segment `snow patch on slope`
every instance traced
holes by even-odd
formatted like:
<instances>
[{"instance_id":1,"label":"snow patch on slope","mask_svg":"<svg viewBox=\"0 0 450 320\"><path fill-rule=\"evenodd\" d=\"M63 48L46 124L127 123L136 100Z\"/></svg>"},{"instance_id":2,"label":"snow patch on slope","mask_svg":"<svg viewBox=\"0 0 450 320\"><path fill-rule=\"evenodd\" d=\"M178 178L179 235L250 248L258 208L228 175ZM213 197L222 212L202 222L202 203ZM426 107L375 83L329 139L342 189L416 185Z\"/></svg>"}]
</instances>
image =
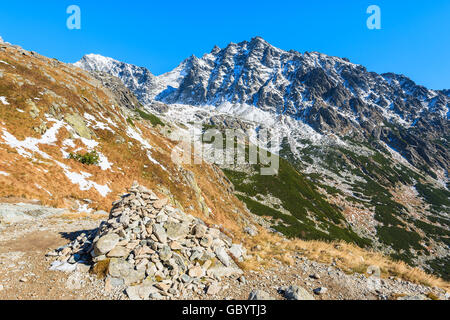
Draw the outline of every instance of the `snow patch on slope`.
<instances>
[{"instance_id":1,"label":"snow patch on slope","mask_svg":"<svg viewBox=\"0 0 450 320\"><path fill-rule=\"evenodd\" d=\"M8 101L7 101L6 97L2 96L0 96L0 102L4 105L9 105Z\"/></svg>"},{"instance_id":2,"label":"snow patch on slope","mask_svg":"<svg viewBox=\"0 0 450 320\"><path fill-rule=\"evenodd\" d=\"M70 167L54 159L46 153L40 150L39 145L53 145L57 140L57 135L60 129L64 127L71 129L64 123L66 122L53 119L46 119L55 123L40 139L28 137L25 140L21 141L11 134L4 128L2 130L3 133L1 137L6 145L16 150L19 155L32 159L35 159L35 155L38 155L47 160L52 160L63 169L65 176L74 184L78 184L81 191L86 191L94 188L104 197L111 192L110 188L106 185L101 185L95 182L88 180L92 175L88 173L80 173L72 172ZM109 169L111 165L105 157L101 159L101 167L105 170ZM87 139L82 139L83 143L88 146L95 146L99 144ZM62 144L74 146L73 141L68 139Z\"/></svg>"}]
</instances>

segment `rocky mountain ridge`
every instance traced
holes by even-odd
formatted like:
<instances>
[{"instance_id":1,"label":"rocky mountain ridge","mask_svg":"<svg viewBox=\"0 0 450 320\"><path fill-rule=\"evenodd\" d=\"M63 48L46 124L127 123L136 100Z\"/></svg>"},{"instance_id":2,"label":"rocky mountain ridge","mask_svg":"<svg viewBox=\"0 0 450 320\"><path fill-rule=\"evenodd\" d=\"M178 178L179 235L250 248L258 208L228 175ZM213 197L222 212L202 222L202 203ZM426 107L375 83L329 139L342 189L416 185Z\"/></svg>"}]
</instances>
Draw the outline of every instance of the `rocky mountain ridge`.
<instances>
[{"instance_id":1,"label":"rocky mountain ridge","mask_svg":"<svg viewBox=\"0 0 450 320\"><path fill-rule=\"evenodd\" d=\"M329 56L316 52L285 51L272 46L261 38L257 37L248 42L232 43L222 49L216 47L209 53L200 58L193 56L182 62L175 70L157 77L152 75L148 70L96 55L88 55L74 65L90 71L106 71L120 78L137 96L144 105L150 105L154 100L170 104L180 104L198 106L210 106L236 114L243 109L269 112L273 118L284 114L308 125L321 134L330 133L363 141L372 138L383 141L397 150L415 166L427 166L440 171L448 169L448 149L433 142L448 137L449 99L444 91L431 90L416 84L405 76L388 73L380 75L366 70L363 66L351 63L348 59Z\"/></svg>"}]
</instances>

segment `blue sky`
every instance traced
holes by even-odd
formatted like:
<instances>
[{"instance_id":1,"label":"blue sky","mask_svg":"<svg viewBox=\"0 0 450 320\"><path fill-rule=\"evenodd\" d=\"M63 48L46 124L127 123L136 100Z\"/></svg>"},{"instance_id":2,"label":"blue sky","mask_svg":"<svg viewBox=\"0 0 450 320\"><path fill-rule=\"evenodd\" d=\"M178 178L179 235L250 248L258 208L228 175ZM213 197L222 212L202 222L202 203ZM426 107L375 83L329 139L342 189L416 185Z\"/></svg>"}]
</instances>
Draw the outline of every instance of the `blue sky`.
<instances>
[{"instance_id":1,"label":"blue sky","mask_svg":"<svg viewBox=\"0 0 450 320\"><path fill-rule=\"evenodd\" d=\"M352 62L364 65L371 71L403 73L418 83L434 89L450 88L450 0L396 0L302 1L230 0L226 1L200 0L145 1L131 0L125 1L85 0L8 1L2 0L0 6L0 35L7 41L66 62L75 62L87 53L97 53L149 68L152 73L161 74L174 68L183 60L193 54L200 56L211 51L214 45L224 47L230 42L239 42L259 35L275 46L288 50L313 51L349 58ZM66 8L73 3L81 8L82 30L68 30L66 26ZM370 30L366 27L367 7L374 4L381 8L382 30Z\"/></svg>"}]
</instances>

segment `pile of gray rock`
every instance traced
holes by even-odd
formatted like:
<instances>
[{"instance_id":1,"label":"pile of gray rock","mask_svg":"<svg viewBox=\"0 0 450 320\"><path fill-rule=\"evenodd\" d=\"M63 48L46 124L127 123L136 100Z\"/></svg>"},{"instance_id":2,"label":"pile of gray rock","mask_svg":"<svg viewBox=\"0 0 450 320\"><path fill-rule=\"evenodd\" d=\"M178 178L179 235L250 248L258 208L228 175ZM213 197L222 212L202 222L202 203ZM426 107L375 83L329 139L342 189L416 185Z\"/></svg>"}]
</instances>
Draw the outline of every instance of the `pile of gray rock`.
<instances>
[{"instance_id":1,"label":"pile of gray rock","mask_svg":"<svg viewBox=\"0 0 450 320\"><path fill-rule=\"evenodd\" d=\"M168 199L160 199L151 191L134 183L129 192L113 204L108 221L102 222L99 228L89 233L81 234L75 241L49 254L58 258L51 266L52 270L73 271L83 265L88 266L97 273L103 273L106 278L106 286L110 288L124 288L130 299L148 299L177 298L188 296L193 293L215 295L221 290L220 281L223 277L238 277L243 273L235 262L246 259L246 249L241 245L233 244L231 239L217 228L209 227L201 220L168 205Z\"/></svg>"}]
</instances>

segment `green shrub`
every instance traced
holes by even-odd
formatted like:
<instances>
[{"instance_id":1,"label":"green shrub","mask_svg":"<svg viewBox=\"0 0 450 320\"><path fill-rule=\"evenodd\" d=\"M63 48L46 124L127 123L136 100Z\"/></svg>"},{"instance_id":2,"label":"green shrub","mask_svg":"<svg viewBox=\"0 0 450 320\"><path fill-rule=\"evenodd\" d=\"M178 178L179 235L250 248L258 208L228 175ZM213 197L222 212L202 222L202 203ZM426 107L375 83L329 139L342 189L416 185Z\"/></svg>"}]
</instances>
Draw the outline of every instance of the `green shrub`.
<instances>
[{"instance_id":1,"label":"green shrub","mask_svg":"<svg viewBox=\"0 0 450 320\"><path fill-rule=\"evenodd\" d=\"M139 109L137 109L137 112L142 119L147 120L151 122L152 126L156 126L158 125L165 126L165 122L164 124L161 119L156 116L152 114L147 113Z\"/></svg>"},{"instance_id":2,"label":"green shrub","mask_svg":"<svg viewBox=\"0 0 450 320\"><path fill-rule=\"evenodd\" d=\"M126 120L128 124L132 126L133 127L135 127L134 123L131 118L128 117Z\"/></svg>"},{"instance_id":3,"label":"green shrub","mask_svg":"<svg viewBox=\"0 0 450 320\"><path fill-rule=\"evenodd\" d=\"M90 165L98 165L99 163L99 156L96 151L92 151L84 154L76 154L70 153L69 155L69 159L72 159L77 161L83 164Z\"/></svg>"}]
</instances>

